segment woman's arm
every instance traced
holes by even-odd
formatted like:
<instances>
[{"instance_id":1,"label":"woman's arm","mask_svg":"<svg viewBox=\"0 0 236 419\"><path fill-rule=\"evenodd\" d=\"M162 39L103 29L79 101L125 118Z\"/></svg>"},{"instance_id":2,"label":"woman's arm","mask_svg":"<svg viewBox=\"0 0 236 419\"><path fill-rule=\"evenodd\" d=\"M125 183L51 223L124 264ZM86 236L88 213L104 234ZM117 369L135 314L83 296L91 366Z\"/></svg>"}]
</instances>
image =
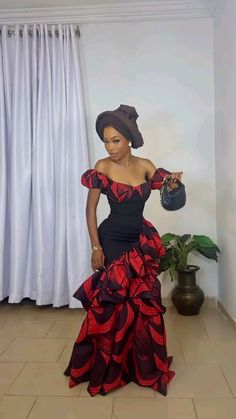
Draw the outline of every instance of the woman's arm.
<instances>
[{"instance_id":1,"label":"woman's arm","mask_svg":"<svg viewBox=\"0 0 236 419\"><path fill-rule=\"evenodd\" d=\"M92 248L94 246L101 247L99 240L97 228L97 218L96 213L97 205L99 201L101 190L96 188L94 188L89 190L87 199L86 212L86 216L89 234Z\"/></svg>"},{"instance_id":2,"label":"woman's arm","mask_svg":"<svg viewBox=\"0 0 236 419\"><path fill-rule=\"evenodd\" d=\"M156 168L154 164L153 164L151 160L147 159L146 160L146 177L149 179L151 179L153 176L156 170ZM166 175L164 178L170 177L174 185L178 179L180 182L182 177L183 172L182 171L180 172L173 172L169 175ZM172 186L170 183L170 187Z\"/></svg>"},{"instance_id":3,"label":"woman's arm","mask_svg":"<svg viewBox=\"0 0 236 419\"><path fill-rule=\"evenodd\" d=\"M86 210L86 215L87 223L91 244L92 249L91 264L93 271L104 268L104 261L105 259L103 251L100 244L99 239L97 227L97 218L96 211L101 192L101 190L97 188L94 188L89 190L88 194Z\"/></svg>"},{"instance_id":4,"label":"woman's arm","mask_svg":"<svg viewBox=\"0 0 236 419\"><path fill-rule=\"evenodd\" d=\"M97 216L96 212L98 203L100 198L101 190L100 188L91 188L88 193L86 211L86 215L87 223L91 244L92 250L91 265L93 270L95 271L104 267L105 258L99 239L98 231L97 226ZM95 163L95 169L98 171L103 172L104 168L104 162L103 158Z\"/></svg>"}]
</instances>

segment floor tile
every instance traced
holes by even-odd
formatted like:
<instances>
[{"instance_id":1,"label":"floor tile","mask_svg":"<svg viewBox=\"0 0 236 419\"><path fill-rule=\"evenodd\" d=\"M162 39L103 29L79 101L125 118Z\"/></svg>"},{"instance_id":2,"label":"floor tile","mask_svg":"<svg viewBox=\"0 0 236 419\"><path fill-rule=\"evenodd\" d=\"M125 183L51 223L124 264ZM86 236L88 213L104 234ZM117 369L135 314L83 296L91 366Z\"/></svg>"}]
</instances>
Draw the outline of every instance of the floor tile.
<instances>
[{"instance_id":1,"label":"floor tile","mask_svg":"<svg viewBox=\"0 0 236 419\"><path fill-rule=\"evenodd\" d=\"M6 351L4 350L13 342L14 338L4 338L0 337L0 354L4 352L2 351Z\"/></svg>"},{"instance_id":2,"label":"floor tile","mask_svg":"<svg viewBox=\"0 0 236 419\"><path fill-rule=\"evenodd\" d=\"M49 321L45 322L33 320L23 320L19 323L15 323L12 319L6 326L0 329L0 337L41 337L45 336L48 331L50 330L54 323L53 321L49 322Z\"/></svg>"},{"instance_id":3,"label":"floor tile","mask_svg":"<svg viewBox=\"0 0 236 419\"><path fill-rule=\"evenodd\" d=\"M213 317L206 318L202 318L202 321L205 325L206 330L209 337L211 338L224 339L222 340L228 339L232 340L233 338L236 342L236 331L227 320L227 319L222 316L211 316Z\"/></svg>"},{"instance_id":4,"label":"floor tile","mask_svg":"<svg viewBox=\"0 0 236 419\"><path fill-rule=\"evenodd\" d=\"M40 362L57 361L62 353L67 342L67 339L35 338L16 338L4 352L0 357L0 361L27 361L31 362L35 361Z\"/></svg>"},{"instance_id":5,"label":"floor tile","mask_svg":"<svg viewBox=\"0 0 236 419\"><path fill-rule=\"evenodd\" d=\"M168 335L167 338L167 350L169 357L171 354L175 360L175 362L179 363L183 363L185 362L181 345L179 339L171 336L173 335Z\"/></svg>"},{"instance_id":6,"label":"floor tile","mask_svg":"<svg viewBox=\"0 0 236 419\"><path fill-rule=\"evenodd\" d=\"M7 322L12 321L20 323L23 320L30 320L30 321L38 317L38 308L34 307L26 306L28 307L20 306L17 307L17 304L13 306L10 304L4 308L0 308L0 317L1 321Z\"/></svg>"},{"instance_id":7,"label":"floor tile","mask_svg":"<svg viewBox=\"0 0 236 419\"><path fill-rule=\"evenodd\" d=\"M64 309L56 308L39 308L37 312L36 319L39 320L43 321L48 320L52 321L53 320L63 320L76 318L74 319L80 319L84 314L84 310L79 308L80 309L74 309L62 308Z\"/></svg>"},{"instance_id":8,"label":"floor tile","mask_svg":"<svg viewBox=\"0 0 236 419\"><path fill-rule=\"evenodd\" d=\"M67 368L72 352L73 347L75 342L75 339L69 339L58 361L58 362L61 367L63 371Z\"/></svg>"},{"instance_id":9,"label":"floor tile","mask_svg":"<svg viewBox=\"0 0 236 419\"><path fill-rule=\"evenodd\" d=\"M236 399L194 399L194 403L196 408L197 416L198 419L235 419L236 415Z\"/></svg>"},{"instance_id":10,"label":"floor tile","mask_svg":"<svg viewBox=\"0 0 236 419\"><path fill-rule=\"evenodd\" d=\"M172 369L175 371L176 375L169 384L167 397L174 398L190 398L197 397L210 398L233 397L229 387L219 366L212 364L174 364ZM159 397L159 393L157 393L157 397Z\"/></svg>"},{"instance_id":11,"label":"floor tile","mask_svg":"<svg viewBox=\"0 0 236 419\"><path fill-rule=\"evenodd\" d=\"M84 321L80 318L77 319L75 318L71 319L63 320L56 320L53 326L48 332L46 336L46 337L57 338L72 338L76 339L78 335L83 322Z\"/></svg>"},{"instance_id":12,"label":"floor tile","mask_svg":"<svg viewBox=\"0 0 236 419\"><path fill-rule=\"evenodd\" d=\"M175 338L181 338L186 337L190 338L192 337L200 339L207 339L209 338L207 334L206 328L204 322L200 320L197 316L178 316L180 317L171 318L167 318L165 322L167 337L168 339L168 334Z\"/></svg>"},{"instance_id":13,"label":"floor tile","mask_svg":"<svg viewBox=\"0 0 236 419\"><path fill-rule=\"evenodd\" d=\"M35 397L15 396L5 396L1 398L0 399L0 418L3 419L24 419L28 418L28 415L33 406L35 401Z\"/></svg>"},{"instance_id":14,"label":"floor tile","mask_svg":"<svg viewBox=\"0 0 236 419\"><path fill-rule=\"evenodd\" d=\"M112 412L112 399L101 398L93 397L95 398L90 397L89 402L87 398L63 397L39 397L36 402L28 418L29 419L40 419L44 418L57 419L81 419L85 418L90 419L96 418L97 419L110 419Z\"/></svg>"},{"instance_id":15,"label":"floor tile","mask_svg":"<svg viewBox=\"0 0 236 419\"><path fill-rule=\"evenodd\" d=\"M9 395L30 395L35 396L39 395L48 396L78 396L82 387L79 385L73 388L68 388L68 377L65 377L61 368L57 363L28 363L22 371L8 390L6 394Z\"/></svg>"},{"instance_id":16,"label":"floor tile","mask_svg":"<svg viewBox=\"0 0 236 419\"><path fill-rule=\"evenodd\" d=\"M180 399L154 399L124 398L118 398L114 400L113 414L112 419L142 419L146 418L151 419L196 419L193 405L191 399L187 400L187 399L180 400Z\"/></svg>"},{"instance_id":17,"label":"floor tile","mask_svg":"<svg viewBox=\"0 0 236 419\"><path fill-rule=\"evenodd\" d=\"M193 340L185 339L181 339L181 343L184 356L187 363L203 363L201 364L217 363L218 364L226 360L232 364L236 364L236 341L224 340L219 340L213 339L205 340L191 339Z\"/></svg>"},{"instance_id":18,"label":"floor tile","mask_svg":"<svg viewBox=\"0 0 236 419\"><path fill-rule=\"evenodd\" d=\"M196 419L196 414L198 419L235 419L236 405L236 332L217 307L203 307L198 316L180 316L174 307L168 307L164 317L167 334L167 346L168 354L174 357L171 369L177 374L169 384L167 397L147 387L142 387L132 383L111 392L104 396L91 397L87 391L88 382L70 389L68 385L69 378L64 376L63 371L67 367L75 341L86 313L84 309L74 309L28 305L20 304L0 304L0 397L0 419L40 419L44 418L57 419L91 418L114 419L142 419L146 417L150 419Z\"/></svg>"},{"instance_id":19,"label":"floor tile","mask_svg":"<svg viewBox=\"0 0 236 419\"><path fill-rule=\"evenodd\" d=\"M2 327L3 328L9 321L8 319L1 318L1 312L0 315L0 331Z\"/></svg>"},{"instance_id":20,"label":"floor tile","mask_svg":"<svg viewBox=\"0 0 236 419\"><path fill-rule=\"evenodd\" d=\"M122 387L112 391L108 393L105 397L112 397L110 398L117 397L138 397L155 398L155 392L153 389L145 387L140 386L132 382L130 382L130 383ZM82 384L82 386L80 396L83 397L91 397L88 392L87 390L88 382Z\"/></svg>"},{"instance_id":21,"label":"floor tile","mask_svg":"<svg viewBox=\"0 0 236 419\"><path fill-rule=\"evenodd\" d=\"M3 396L9 387L13 382L14 380L23 368L25 364L23 363L6 363L8 362L2 363L0 361L0 396Z\"/></svg>"},{"instance_id":22,"label":"floor tile","mask_svg":"<svg viewBox=\"0 0 236 419\"><path fill-rule=\"evenodd\" d=\"M202 319L210 319L214 318L219 319L217 318L226 319L225 315L222 312L217 306L213 307L208 306L201 310L200 311L198 317Z\"/></svg>"}]
</instances>

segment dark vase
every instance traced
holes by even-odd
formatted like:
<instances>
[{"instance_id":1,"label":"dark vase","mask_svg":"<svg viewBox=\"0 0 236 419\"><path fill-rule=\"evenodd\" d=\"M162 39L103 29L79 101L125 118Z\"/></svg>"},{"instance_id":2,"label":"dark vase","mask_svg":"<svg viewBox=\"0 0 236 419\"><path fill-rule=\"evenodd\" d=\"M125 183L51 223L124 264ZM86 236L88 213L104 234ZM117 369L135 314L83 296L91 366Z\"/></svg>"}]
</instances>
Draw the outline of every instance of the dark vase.
<instances>
[{"instance_id":1,"label":"dark vase","mask_svg":"<svg viewBox=\"0 0 236 419\"><path fill-rule=\"evenodd\" d=\"M204 295L203 291L196 283L196 272L200 269L199 266L193 265L188 265L188 269L184 270L180 270L176 271L177 275L177 285L173 289L171 295L171 299L175 306L179 314L189 316L198 314L201 307L204 301Z\"/></svg>"}]
</instances>

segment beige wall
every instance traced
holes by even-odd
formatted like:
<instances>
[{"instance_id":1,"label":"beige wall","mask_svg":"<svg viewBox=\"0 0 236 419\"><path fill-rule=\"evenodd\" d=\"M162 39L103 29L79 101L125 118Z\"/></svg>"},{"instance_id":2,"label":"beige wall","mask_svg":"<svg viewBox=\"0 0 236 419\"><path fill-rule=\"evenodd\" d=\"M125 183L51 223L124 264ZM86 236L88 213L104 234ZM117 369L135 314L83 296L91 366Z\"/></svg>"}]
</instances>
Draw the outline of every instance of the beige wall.
<instances>
[{"instance_id":1,"label":"beige wall","mask_svg":"<svg viewBox=\"0 0 236 419\"><path fill-rule=\"evenodd\" d=\"M235 165L236 151L236 130L235 126L236 114L236 30L235 22L236 20L236 4L235 0L218 0L216 6L216 12L214 20L214 53L215 59L214 63L215 73L215 122L216 142L216 191L217 213L217 227L219 244L223 251L219 266L219 300L236 321L236 208Z\"/></svg>"}]
</instances>

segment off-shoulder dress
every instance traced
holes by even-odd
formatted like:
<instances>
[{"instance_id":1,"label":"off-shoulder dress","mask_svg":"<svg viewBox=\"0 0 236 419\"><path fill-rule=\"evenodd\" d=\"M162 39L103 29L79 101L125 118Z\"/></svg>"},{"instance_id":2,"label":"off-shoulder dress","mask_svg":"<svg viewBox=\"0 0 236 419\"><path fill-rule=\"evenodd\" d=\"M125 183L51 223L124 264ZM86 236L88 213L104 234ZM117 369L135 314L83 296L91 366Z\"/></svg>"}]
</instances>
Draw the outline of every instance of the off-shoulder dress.
<instances>
[{"instance_id":1,"label":"off-shoulder dress","mask_svg":"<svg viewBox=\"0 0 236 419\"><path fill-rule=\"evenodd\" d=\"M69 387L73 387L82 382L88 382L87 390L92 397L98 394L103 395L132 381L141 386L150 387L163 395L167 395L167 386L176 373L169 369L173 356L167 356L167 341L163 315L167 309L162 305L161 292L161 284L157 276L160 257L166 253L157 230L150 222L143 217L145 203L151 194L151 190L161 189L165 176L171 172L159 167L150 180L134 186L114 181L95 169L89 169L81 177L82 184L88 188L101 188L101 193L106 194L110 207L110 214L98 227L99 239L105 255L105 268L101 271L95 272L85 280L75 292L73 296L80 301L87 312L74 345L68 366L64 372L69 377Z\"/></svg>"}]
</instances>

